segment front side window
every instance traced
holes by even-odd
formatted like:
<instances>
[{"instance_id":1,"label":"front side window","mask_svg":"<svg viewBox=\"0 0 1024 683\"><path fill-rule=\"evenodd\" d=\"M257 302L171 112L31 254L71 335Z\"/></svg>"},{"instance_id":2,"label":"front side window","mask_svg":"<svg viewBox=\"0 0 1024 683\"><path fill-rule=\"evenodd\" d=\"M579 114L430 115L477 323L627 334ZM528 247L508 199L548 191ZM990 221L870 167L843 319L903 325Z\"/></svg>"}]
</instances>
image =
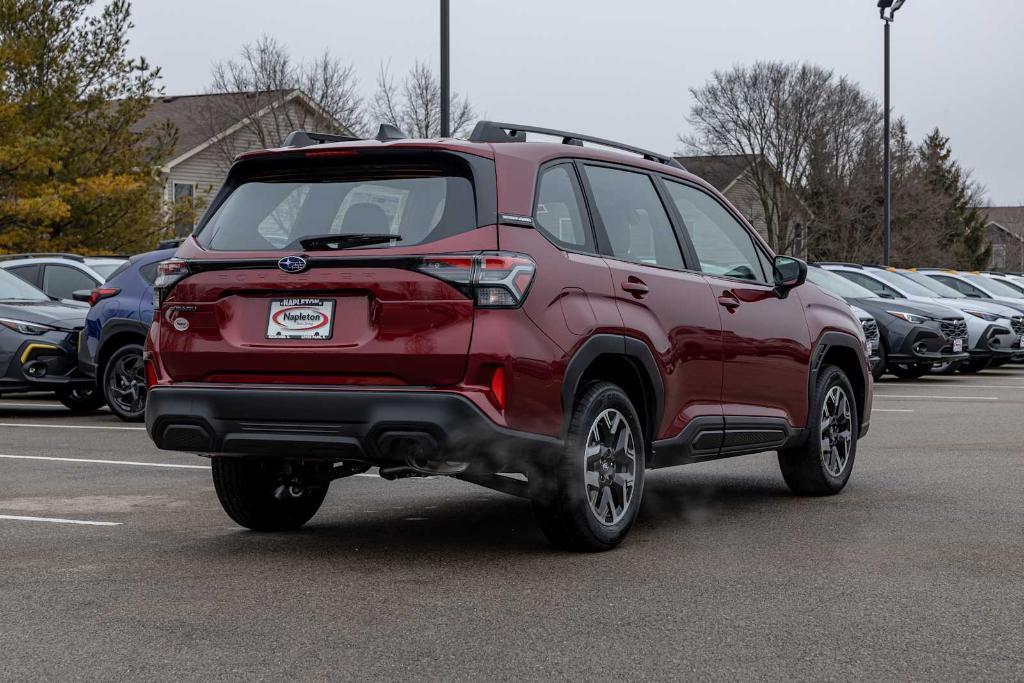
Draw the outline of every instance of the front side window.
<instances>
[{"instance_id":1,"label":"front side window","mask_svg":"<svg viewBox=\"0 0 1024 683\"><path fill-rule=\"evenodd\" d=\"M59 265L47 265L44 270L43 283L43 290L52 296L62 299L72 299L72 292L79 290L91 290L99 284L86 274L72 267Z\"/></svg>"},{"instance_id":2,"label":"front side window","mask_svg":"<svg viewBox=\"0 0 1024 683\"><path fill-rule=\"evenodd\" d=\"M873 277L857 272L842 270L837 272L842 276L871 291L875 297L886 298L890 299L903 298L897 291L878 280Z\"/></svg>"},{"instance_id":3,"label":"front side window","mask_svg":"<svg viewBox=\"0 0 1024 683\"><path fill-rule=\"evenodd\" d=\"M693 244L702 271L707 274L765 283L769 281L762 264L762 260L750 234L721 204L709 195L693 187L666 180L665 185L672 200L680 214L687 232Z\"/></svg>"},{"instance_id":4,"label":"front side window","mask_svg":"<svg viewBox=\"0 0 1024 683\"><path fill-rule=\"evenodd\" d=\"M984 292L970 284L957 278L940 275L928 274L928 276L955 289L970 298L978 298L980 299L989 298Z\"/></svg>"},{"instance_id":5,"label":"front side window","mask_svg":"<svg viewBox=\"0 0 1024 683\"><path fill-rule=\"evenodd\" d=\"M565 247L588 251L595 251L589 223L584 221L585 212L582 208L582 193L573 167L567 163L545 169L542 173L538 187L537 197L534 214L536 227L557 244Z\"/></svg>"},{"instance_id":6,"label":"front side window","mask_svg":"<svg viewBox=\"0 0 1024 683\"><path fill-rule=\"evenodd\" d=\"M621 259L646 264L680 269L685 268L682 255L668 216L650 177L645 174L597 166L586 166L586 173L595 199L596 207L610 244L611 255Z\"/></svg>"}]
</instances>

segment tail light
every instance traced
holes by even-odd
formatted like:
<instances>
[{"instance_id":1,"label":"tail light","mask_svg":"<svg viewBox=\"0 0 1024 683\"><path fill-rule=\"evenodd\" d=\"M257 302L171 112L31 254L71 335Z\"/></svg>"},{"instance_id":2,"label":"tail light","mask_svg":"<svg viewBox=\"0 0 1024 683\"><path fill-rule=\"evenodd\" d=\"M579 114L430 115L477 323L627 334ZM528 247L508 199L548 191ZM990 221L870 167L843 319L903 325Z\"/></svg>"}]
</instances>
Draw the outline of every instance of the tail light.
<instances>
[{"instance_id":1,"label":"tail light","mask_svg":"<svg viewBox=\"0 0 1024 683\"><path fill-rule=\"evenodd\" d=\"M156 277L153 286L153 305L154 311L160 308L167 295L176 283L190 274L188 262L178 259L169 259L158 264Z\"/></svg>"},{"instance_id":2,"label":"tail light","mask_svg":"<svg viewBox=\"0 0 1024 683\"><path fill-rule=\"evenodd\" d=\"M450 283L474 299L476 306L482 308L515 308L520 306L525 299L536 272L536 263L526 255L504 252L492 252L472 255L440 255L422 257L415 270Z\"/></svg>"},{"instance_id":3,"label":"tail light","mask_svg":"<svg viewBox=\"0 0 1024 683\"><path fill-rule=\"evenodd\" d=\"M88 302L90 306L95 306L99 301L119 294L120 290L119 288L114 288L100 287L92 290L89 297Z\"/></svg>"}]
</instances>

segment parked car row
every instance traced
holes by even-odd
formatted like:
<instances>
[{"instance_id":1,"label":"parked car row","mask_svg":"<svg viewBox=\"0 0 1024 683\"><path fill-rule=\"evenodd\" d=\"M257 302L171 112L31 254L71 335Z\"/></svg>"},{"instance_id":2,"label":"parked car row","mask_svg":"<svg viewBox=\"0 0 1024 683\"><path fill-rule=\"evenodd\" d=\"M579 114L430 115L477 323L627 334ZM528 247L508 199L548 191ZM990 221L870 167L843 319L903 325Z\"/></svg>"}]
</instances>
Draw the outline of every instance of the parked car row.
<instances>
[{"instance_id":1,"label":"parked car row","mask_svg":"<svg viewBox=\"0 0 1024 683\"><path fill-rule=\"evenodd\" d=\"M843 263L823 263L812 266L808 279L872 314L880 330L880 346L873 370L876 379L887 373L903 378L917 378L927 373L950 374L956 372L973 373L1007 363L1024 361L1024 286L1011 275L992 273L975 273L936 269L902 269Z\"/></svg>"}]
</instances>

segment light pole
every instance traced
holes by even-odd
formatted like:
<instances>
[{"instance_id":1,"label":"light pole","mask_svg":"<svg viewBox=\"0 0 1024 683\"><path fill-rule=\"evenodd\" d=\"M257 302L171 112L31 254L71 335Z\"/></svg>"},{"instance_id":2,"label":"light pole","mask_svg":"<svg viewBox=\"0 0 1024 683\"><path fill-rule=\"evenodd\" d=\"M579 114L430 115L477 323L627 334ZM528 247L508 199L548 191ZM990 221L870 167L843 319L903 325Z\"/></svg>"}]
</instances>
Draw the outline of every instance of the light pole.
<instances>
[{"instance_id":1,"label":"light pole","mask_svg":"<svg viewBox=\"0 0 1024 683\"><path fill-rule=\"evenodd\" d=\"M892 220L891 201L891 152L890 145L891 141L890 68L890 25L894 20L896 12L902 7L906 0L878 0L877 5L880 11L880 16L884 23L884 162L883 176L884 188L884 246L883 265L888 266L890 262L891 246L891 224Z\"/></svg>"},{"instance_id":2,"label":"light pole","mask_svg":"<svg viewBox=\"0 0 1024 683\"><path fill-rule=\"evenodd\" d=\"M451 133L450 128L450 65L449 54L450 50L449 21L449 0L440 0L440 100L440 137L449 137Z\"/></svg>"}]
</instances>

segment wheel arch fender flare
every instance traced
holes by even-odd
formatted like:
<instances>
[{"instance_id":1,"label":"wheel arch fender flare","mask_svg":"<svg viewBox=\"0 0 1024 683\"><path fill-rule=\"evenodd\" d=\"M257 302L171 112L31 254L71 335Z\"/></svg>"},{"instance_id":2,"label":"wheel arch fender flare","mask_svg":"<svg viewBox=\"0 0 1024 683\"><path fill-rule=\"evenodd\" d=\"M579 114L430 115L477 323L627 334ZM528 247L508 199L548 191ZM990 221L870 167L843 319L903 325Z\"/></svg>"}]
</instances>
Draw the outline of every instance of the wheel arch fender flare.
<instances>
[{"instance_id":1,"label":"wheel arch fender flare","mask_svg":"<svg viewBox=\"0 0 1024 683\"><path fill-rule=\"evenodd\" d=\"M129 334L138 337L140 344L144 344L149 331L149 325L138 320L123 318L112 318L104 324L101 332L96 356L97 372L97 377L100 376L101 368L105 361L114 352L109 346L112 340L119 336Z\"/></svg>"},{"instance_id":2,"label":"wheel arch fender flare","mask_svg":"<svg viewBox=\"0 0 1024 683\"><path fill-rule=\"evenodd\" d=\"M856 354L858 358L862 358L864 353L864 347L856 336L845 332L829 331L821 335L811 356L811 362L808 381L808 403L813 399L814 389L826 356L831 349L838 347L848 349ZM850 378L855 390L860 388L861 394L858 398L859 417L863 418L860 412L863 408L863 403L866 399L867 389L871 380L869 372L862 361L857 364L859 376Z\"/></svg>"},{"instance_id":3,"label":"wheel arch fender flare","mask_svg":"<svg viewBox=\"0 0 1024 683\"><path fill-rule=\"evenodd\" d=\"M566 437L576 397L583 377L596 360L602 356L615 356L626 359L633 368L647 393L647 427L650 431L650 440L656 439L663 412L664 400L664 384L653 353L648 345L640 339L617 334L597 334L586 340L576 351L567 364L561 387L561 403L563 414L562 438Z\"/></svg>"}]
</instances>

